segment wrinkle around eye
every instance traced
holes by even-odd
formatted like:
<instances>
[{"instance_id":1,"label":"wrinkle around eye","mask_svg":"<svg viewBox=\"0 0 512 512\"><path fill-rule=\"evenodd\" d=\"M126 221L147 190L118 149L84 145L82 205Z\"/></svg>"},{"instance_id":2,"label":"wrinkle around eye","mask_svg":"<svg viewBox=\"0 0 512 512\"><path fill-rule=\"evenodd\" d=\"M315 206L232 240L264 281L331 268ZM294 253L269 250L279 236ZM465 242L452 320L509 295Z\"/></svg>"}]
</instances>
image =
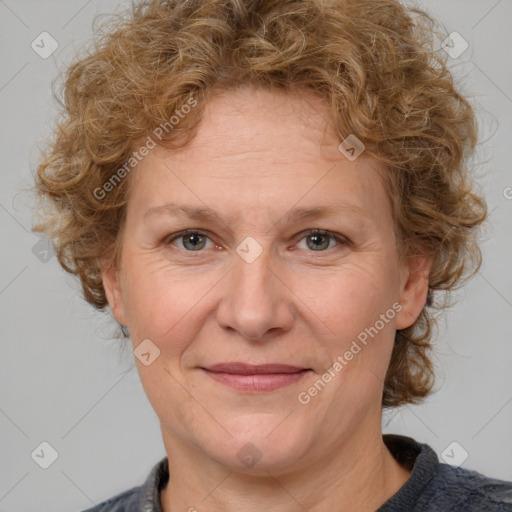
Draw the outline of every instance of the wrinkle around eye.
<instances>
[{"instance_id":1,"label":"wrinkle around eye","mask_svg":"<svg viewBox=\"0 0 512 512\"><path fill-rule=\"evenodd\" d=\"M325 253L330 255L334 250L343 248L348 246L352 246L352 242L343 235L324 229L314 228L298 234L293 242L292 251L296 251L298 249L310 254L321 254ZM222 247L213 240L209 233L203 230L197 229L189 229L170 234L163 238L162 243L165 246L172 246L182 253L198 255L209 252L207 249L213 249L222 250ZM308 246L300 248L299 244L308 238L318 236L328 240L330 246L324 249L315 250L308 247ZM207 245L196 250L186 248L184 244L184 238L195 236L205 239ZM181 239L181 246L176 242Z\"/></svg>"},{"instance_id":2,"label":"wrinkle around eye","mask_svg":"<svg viewBox=\"0 0 512 512\"><path fill-rule=\"evenodd\" d=\"M215 246L216 245L210 237L206 234L202 232L198 231L190 230L192 231L182 232L178 233L172 236L168 243L171 244L177 240L181 239L183 247L179 247L184 251L189 252L203 252L203 248L196 250L190 250L184 247L183 240L188 237L196 236L200 237L204 239L208 242L208 241Z\"/></svg>"},{"instance_id":3,"label":"wrinkle around eye","mask_svg":"<svg viewBox=\"0 0 512 512\"><path fill-rule=\"evenodd\" d=\"M316 250L309 250L306 252L317 253L322 253L331 251L339 247L350 245L350 241L343 236L339 234L326 230L309 230L298 240L298 244L309 237L316 236L324 237L330 241L333 241L337 244L332 247L328 247L327 249L315 251ZM309 247L306 248L309 249Z\"/></svg>"}]
</instances>

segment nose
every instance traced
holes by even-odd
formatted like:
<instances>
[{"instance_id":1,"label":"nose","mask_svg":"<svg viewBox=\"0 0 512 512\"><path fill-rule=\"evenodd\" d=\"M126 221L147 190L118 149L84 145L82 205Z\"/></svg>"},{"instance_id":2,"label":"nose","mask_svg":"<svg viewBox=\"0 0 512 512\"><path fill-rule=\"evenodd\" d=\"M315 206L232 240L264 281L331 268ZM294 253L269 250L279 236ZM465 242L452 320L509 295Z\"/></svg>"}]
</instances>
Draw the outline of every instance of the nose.
<instances>
[{"instance_id":1,"label":"nose","mask_svg":"<svg viewBox=\"0 0 512 512\"><path fill-rule=\"evenodd\" d=\"M246 339L256 341L267 341L270 335L281 331L285 332L292 327L294 318L294 310L291 301L293 294L288 287L283 272L279 272L279 265L273 264L269 248L265 248L255 261L249 262L234 252L233 260L233 266L222 292L222 298L217 311L217 319L221 327L238 332L240 336Z\"/></svg>"}]
</instances>

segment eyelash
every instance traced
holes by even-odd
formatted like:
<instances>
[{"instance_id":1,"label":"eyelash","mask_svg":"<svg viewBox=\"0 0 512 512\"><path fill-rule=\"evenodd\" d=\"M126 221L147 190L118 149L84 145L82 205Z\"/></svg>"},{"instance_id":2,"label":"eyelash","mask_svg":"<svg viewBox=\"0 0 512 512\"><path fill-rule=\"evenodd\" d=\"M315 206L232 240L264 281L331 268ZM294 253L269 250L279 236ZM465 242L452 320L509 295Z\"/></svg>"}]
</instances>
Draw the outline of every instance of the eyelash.
<instances>
[{"instance_id":1,"label":"eyelash","mask_svg":"<svg viewBox=\"0 0 512 512\"><path fill-rule=\"evenodd\" d=\"M327 230L319 229L313 229L302 233L303 237L298 240L300 241L309 236L318 235L329 237L331 240L335 240L340 245L350 246L351 242L347 238ZM188 229L170 236L173 238L166 237L164 241L166 245L168 245L175 240L190 235L198 235L202 237L205 237L211 240L207 234L201 231L193 229ZM191 251L179 248L181 250L191 254L195 252L199 253L204 252L203 250ZM324 253L337 247L332 248L320 251L308 251L311 252L315 252Z\"/></svg>"}]
</instances>

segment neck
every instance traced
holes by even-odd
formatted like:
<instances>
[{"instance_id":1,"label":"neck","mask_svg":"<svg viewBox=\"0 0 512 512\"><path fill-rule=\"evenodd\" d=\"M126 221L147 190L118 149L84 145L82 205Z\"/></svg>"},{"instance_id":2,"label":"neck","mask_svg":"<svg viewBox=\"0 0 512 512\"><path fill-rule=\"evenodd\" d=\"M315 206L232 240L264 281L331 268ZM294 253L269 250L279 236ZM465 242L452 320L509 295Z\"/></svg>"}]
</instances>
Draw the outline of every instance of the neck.
<instances>
[{"instance_id":1,"label":"neck","mask_svg":"<svg viewBox=\"0 0 512 512\"><path fill-rule=\"evenodd\" d=\"M400 466L387 449L380 431L371 437L359 435L357 439L344 440L343 445L332 450L329 457L320 459L297 470L276 472L263 470L257 475L233 471L202 455L198 451L182 445L169 442L165 443L168 456L170 479L160 496L163 512L188 511L192 512L206 509L210 512L222 512L271 510L277 512L294 512L301 509L316 512L328 510L364 511L373 512L398 491L410 476L410 470Z\"/></svg>"}]
</instances>

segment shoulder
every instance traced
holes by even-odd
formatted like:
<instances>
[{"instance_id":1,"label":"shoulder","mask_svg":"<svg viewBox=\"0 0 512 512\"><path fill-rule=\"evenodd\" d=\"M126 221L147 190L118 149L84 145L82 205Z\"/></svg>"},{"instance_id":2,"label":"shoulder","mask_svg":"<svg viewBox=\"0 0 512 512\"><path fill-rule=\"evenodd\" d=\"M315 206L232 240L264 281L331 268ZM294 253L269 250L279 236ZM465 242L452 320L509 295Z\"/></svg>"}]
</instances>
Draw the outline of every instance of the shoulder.
<instances>
[{"instance_id":1,"label":"shoulder","mask_svg":"<svg viewBox=\"0 0 512 512\"><path fill-rule=\"evenodd\" d=\"M378 512L396 512L405 510L417 512L488 512L512 512L512 482L491 478L472 470L441 463L433 449L428 444L420 443L409 437L391 434L382 436L387 447L398 462L411 470L411 475L402 487L380 508Z\"/></svg>"},{"instance_id":2,"label":"shoulder","mask_svg":"<svg viewBox=\"0 0 512 512\"><path fill-rule=\"evenodd\" d=\"M154 465L144 483L139 486L133 487L110 498L82 512L143 512L162 512L160 501L160 490L165 487L169 478L168 458L165 457Z\"/></svg>"},{"instance_id":3,"label":"shoulder","mask_svg":"<svg viewBox=\"0 0 512 512\"><path fill-rule=\"evenodd\" d=\"M139 501L140 487L135 487L116 495L94 506L81 512L135 512L137 504Z\"/></svg>"},{"instance_id":4,"label":"shoulder","mask_svg":"<svg viewBox=\"0 0 512 512\"><path fill-rule=\"evenodd\" d=\"M439 464L438 469L429 483L428 488L431 494L430 503L439 503L439 510L445 510L450 506L449 510L469 512L479 512L483 510L491 512L512 512L512 482L488 477L475 471L459 467L455 467L445 464Z\"/></svg>"}]
</instances>

